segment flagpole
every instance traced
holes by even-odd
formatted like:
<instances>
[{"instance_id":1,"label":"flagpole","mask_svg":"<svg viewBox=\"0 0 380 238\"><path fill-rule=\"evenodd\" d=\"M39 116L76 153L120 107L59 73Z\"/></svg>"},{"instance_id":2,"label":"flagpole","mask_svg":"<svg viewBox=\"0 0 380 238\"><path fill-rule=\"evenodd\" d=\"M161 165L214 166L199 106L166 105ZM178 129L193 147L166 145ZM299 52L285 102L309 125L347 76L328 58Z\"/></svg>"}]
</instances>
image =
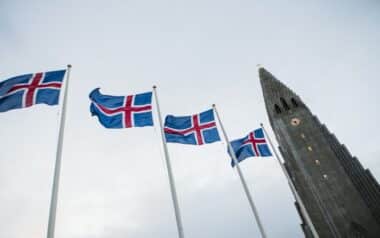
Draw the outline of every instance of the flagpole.
<instances>
[{"instance_id":1,"label":"flagpole","mask_svg":"<svg viewBox=\"0 0 380 238\"><path fill-rule=\"evenodd\" d=\"M275 148L272 142L271 138L267 132L262 122L260 125L263 130L266 137L267 138L273 152L281 168L287 179L289 185L293 194L294 195L296 200L300 206L302 212L314 237L315 238L319 238L319 236L315 228L307 211L305 207L303 202L299 196L293 183L284 165L280 159L276 149Z\"/></svg>"},{"instance_id":2,"label":"flagpole","mask_svg":"<svg viewBox=\"0 0 380 238\"><path fill-rule=\"evenodd\" d=\"M253 199L246 182L242 172L240 168L239 163L237 159L233 149L229 140L226 132L222 123L218 112L214 103L212 106L217 118L224 137L227 144L228 144L228 148L231 153L230 153L237 170L239 176L243 187L249 202L251 208L254 215L261 234L262 238L266 238L267 237L263 226L261 221L257 210L255 205L253 201Z\"/></svg>"},{"instance_id":3,"label":"flagpole","mask_svg":"<svg viewBox=\"0 0 380 238\"><path fill-rule=\"evenodd\" d=\"M163 146L165 156L165 160L166 164L170 187L173 204L174 208L177 227L178 233L179 238L184 238L184 234L182 221L180 212L180 208L179 208L177 195L175 186L175 182L171 166L166 140L164 131L163 126L160 109L158 99L156 88L158 87L154 86L153 85L153 90L155 98L158 116L159 123Z\"/></svg>"},{"instance_id":4,"label":"flagpole","mask_svg":"<svg viewBox=\"0 0 380 238\"><path fill-rule=\"evenodd\" d=\"M57 204L59 184L61 166L62 154L62 150L64 134L66 115L67 91L68 93L69 80L71 67L70 63L67 67L65 85L63 100L63 102L61 110L61 114L59 131L57 148L54 175L52 191L51 198L48 223L47 238L54 238L55 234L55 228L56 216Z\"/></svg>"}]
</instances>

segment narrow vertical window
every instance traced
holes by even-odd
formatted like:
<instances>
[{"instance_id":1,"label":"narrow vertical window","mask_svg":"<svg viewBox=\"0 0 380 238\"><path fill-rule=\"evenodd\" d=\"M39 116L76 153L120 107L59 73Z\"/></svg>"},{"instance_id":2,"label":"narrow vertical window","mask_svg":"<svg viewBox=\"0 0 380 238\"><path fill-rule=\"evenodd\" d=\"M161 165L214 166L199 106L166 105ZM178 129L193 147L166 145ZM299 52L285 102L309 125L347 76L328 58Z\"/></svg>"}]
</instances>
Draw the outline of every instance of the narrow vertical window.
<instances>
[{"instance_id":1,"label":"narrow vertical window","mask_svg":"<svg viewBox=\"0 0 380 238\"><path fill-rule=\"evenodd\" d=\"M291 103L292 103L294 107L298 107L298 105L297 101L293 98L291 98Z\"/></svg>"},{"instance_id":2,"label":"narrow vertical window","mask_svg":"<svg viewBox=\"0 0 380 238\"><path fill-rule=\"evenodd\" d=\"M284 98L280 98L281 101L284 109L286 110L290 110L290 108L285 99Z\"/></svg>"},{"instance_id":3,"label":"narrow vertical window","mask_svg":"<svg viewBox=\"0 0 380 238\"><path fill-rule=\"evenodd\" d=\"M281 111L280 107L276 104L275 105L275 112L278 114L282 113L281 112Z\"/></svg>"}]
</instances>

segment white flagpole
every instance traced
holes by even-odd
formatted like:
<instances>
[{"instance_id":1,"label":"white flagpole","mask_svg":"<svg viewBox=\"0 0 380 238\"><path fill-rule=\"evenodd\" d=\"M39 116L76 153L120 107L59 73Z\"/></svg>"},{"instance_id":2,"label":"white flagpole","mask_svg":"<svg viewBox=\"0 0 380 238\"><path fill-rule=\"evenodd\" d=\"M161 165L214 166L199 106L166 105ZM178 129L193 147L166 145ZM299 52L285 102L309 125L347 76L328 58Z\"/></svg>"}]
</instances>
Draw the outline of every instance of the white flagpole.
<instances>
[{"instance_id":1,"label":"white flagpole","mask_svg":"<svg viewBox=\"0 0 380 238\"><path fill-rule=\"evenodd\" d=\"M182 221L179 207L178 202L177 194L176 192L174 176L173 176L169 155L166 140L164 132L163 126L160 109L156 90L156 86L153 86L153 90L155 98L160 128L165 157L165 159L168 175L171 193L173 203L175 212L176 221L178 233L179 238L184 238L184 234Z\"/></svg>"},{"instance_id":2,"label":"white flagpole","mask_svg":"<svg viewBox=\"0 0 380 238\"><path fill-rule=\"evenodd\" d=\"M226 132L222 123L218 112L214 103L213 105L212 105L219 123L221 129L224 136L225 140L228 145L228 148L231 153L231 156L235 165L242 184L247 197L251 208L254 215L261 234L262 238L266 238L267 237L263 226L261 221L257 210L253 201L253 199L251 194L249 190L242 172L240 168L239 163L229 140Z\"/></svg>"},{"instance_id":3,"label":"white flagpole","mask_svg":"<svg viewBox=\"0 0 380 238\"><path fill-rule=\"evenodd\" d=\"M263 130L266 137L267 138L270 145L272 151L273 151L276 158L281 168L287 179L289 185L294 196L299 205L308 225L309 226L314 238L319 238L319 236L315 228L307 211L304 205L304 204L299 196L291 179L284 165L280 159L278 154L273 144L271 139L264 126L261 122L260 125Z\"/></svg>"},{"instance_id":4,"label":"white flagpole","mask_svg":"<svg viewBox=\"0 0 380 238\"><path fill-rule=\"evenodd\" d=\"M66 108L67 96L71 66L70 63L67 67L65 85L63 100L61 111L60 125L59 130L58 142L56 154L56 160L55 165L53 185L52 190L50 206L48 226L47 234L47 238L54 238L55 234L55 227L56 215L57 203L59 184L60 173L62 156L62 149L64 133L66 114Z\"/></svg>"}]
</instances>

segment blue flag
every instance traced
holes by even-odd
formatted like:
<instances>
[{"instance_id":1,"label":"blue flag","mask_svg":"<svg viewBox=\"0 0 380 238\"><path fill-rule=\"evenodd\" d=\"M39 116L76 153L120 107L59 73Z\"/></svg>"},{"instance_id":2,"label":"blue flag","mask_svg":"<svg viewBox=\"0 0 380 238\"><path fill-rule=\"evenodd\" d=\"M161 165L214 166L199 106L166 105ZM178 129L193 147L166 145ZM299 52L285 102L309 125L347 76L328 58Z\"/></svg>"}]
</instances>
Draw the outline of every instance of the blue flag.
<instances>
[{"instance_id":1,"label":"blue flag","mask_svg":"<svg viewBox=\"0 0 380 238\"><path fill-rule=\"evenodd\" d=\"M28 74L14 77L1 82L0 83L0 112L4 112L15 109L30 107L36 104L41 104L54 105L58 104L60 92L63 80L65 74L65 70L60 70L58 71L43 72L32 74Z\"/></svg>"},{"instance_id":2,"label":"blue flag","mask_svg":"<svg viewBox=\"0 0 380 238\"><path fill-rule=\"evenodd\" d=\"M153 126L152 109L152 92L148 92L134 95L122 96L116 96L102 95L99 90L99 88L92 90L89 96L91 102L90 109L92 116L97 116L99 121L104 127L109 128L123 128Z\"/></svg>"},{"instance_id":3,"label":"blue flag","mask_svg":"<svg viewBox=\"0 0 380 238\"><path fill-rule=\"evenodd\" d=\"M230 142L233 149L238 162L240 162L244 160L249 157L263 157L272 156L271 152L265 139L264 133L262 128L259 128L249 133L246 137L232 141ZM234 161L232 159L231 164L233 168L235 165ZM230 153L232 152L228 150L229 154Z\"/></svg>"},{"instance_id":4,"label":"blue flag","mask_svg":"<svg viewBox=\"0 0 380 238\"><path fill-rule=\"evenodd\" d=\"M185 144L202 145L206 143L212 143L220 140L214 117L214 114L212 109L190 116L176 116L170 115L166 116L165 120L164 129L165 133L166 141L170 143L178 143Z\"/></svg>"}]
</instances>

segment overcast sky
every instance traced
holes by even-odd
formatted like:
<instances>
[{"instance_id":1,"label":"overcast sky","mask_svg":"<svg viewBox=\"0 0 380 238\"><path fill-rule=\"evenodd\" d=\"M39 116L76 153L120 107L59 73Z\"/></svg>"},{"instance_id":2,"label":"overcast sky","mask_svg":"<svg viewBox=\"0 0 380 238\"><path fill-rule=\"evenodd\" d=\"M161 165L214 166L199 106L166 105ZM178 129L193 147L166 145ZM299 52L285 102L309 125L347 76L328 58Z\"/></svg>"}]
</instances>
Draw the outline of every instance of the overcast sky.
<instances>
[{"instance_id":1,"label":"overcast sky","mask_svg":"<svg viewBox=\"0 0 380 238\"><path fill-rule=\"evenodd\" d=\"M106 130L90 115L88 93L99 86L104 94L124 95L148 91L157 83L162 114L188 115L208 109L212 103L216 103L230 137L238 138L258 127L261 121L269 127L255 64L260 63L301 96L311 109L328 127L375 176L380 180L380 135L379 120L380 30L380 2L376 0L307 1L201 0L184 1L164 0L85 1L1 0L0 5L0 81L21 74L65 68L69 62L73 65L71 77L56 229L56 238L160 238L177 237L174 215L158 127L137 128L121 130ZM58 129L59 107L40 105L31 108L0 113L0 238L46 237L47 222ZM186 238L251 238L260 236L236 172L231 169L224 141L200 147L186 145L168 144L183 218ZM274 159L248 159L241 164L269 238L301 237L300 220L293 205L294 201L280 168Z\"/></svg>"}]
</instances>

